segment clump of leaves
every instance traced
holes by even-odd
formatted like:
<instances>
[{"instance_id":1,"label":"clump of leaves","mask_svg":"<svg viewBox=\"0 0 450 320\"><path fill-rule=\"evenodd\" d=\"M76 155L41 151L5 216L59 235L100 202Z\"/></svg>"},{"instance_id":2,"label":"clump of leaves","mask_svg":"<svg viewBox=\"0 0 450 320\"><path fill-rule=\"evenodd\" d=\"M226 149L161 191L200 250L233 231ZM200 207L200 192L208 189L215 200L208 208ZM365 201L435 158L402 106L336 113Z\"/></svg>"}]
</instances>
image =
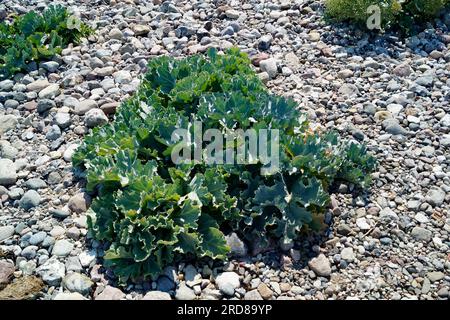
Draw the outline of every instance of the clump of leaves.
<instances>
[{"instance_id":1,"label":"clump of leaves","mask_svg":"<svg viewBox=\"0 0 450 320\"><path fill-rule=\"evenodd\" d=\"M351 21L362 27L366 27L368 19L373 15L373 11L367 10L372 6L377 6L380 11L381 24L380 27L385 30L390 29L400 30L407 35L417 30L422 24L431 20L438 16L443 10L447 9L450 4L450 0L326 0L326 17L338 21Z\"/></svg>"},{"instance_id":2,"label":"clump of leaves","mask_svg":"<svg viewBox=\"0 0 450 320\"><path fill-rule=\"evenodd\" d=\"M324 133L312 131L306 118L293 100L269 94L251 67L248 57L235 48L222 55L211 49L207 56L197 55L180 60L164 56L150 60L146 74L137 93L118 108L115 121L92 130L72 158L74 166L86 170L87 191L98 194L89 211L88 222L93 237L110 244L105 256L105 264L113 268L122 282L158 275L165 266L181 259L199 258L225 259L229 251L223 234L233 231L252 243L263 243L272 238L287 244L293 243L302 229L319 229L322 224L322 216L329 202L329 188L336 180L344 180L366 187L370 182L370 174L375 166L375 159L367 153L365 146L349 141L341 141L335 132ZM204 129L217 129L224 134L237 129L248 130L279 129L280 170L274 174L261 174L265 165L258 160L247 164L211 164L195 162L173 164L170 154L177 145L171 138L173 130L188 127L195 121L201 121ZM224 155L230 147L226 145L222 148Z\"/></svg>"},{"instance_id":3,"label":"clump of leaves","mask_svg":"<svg viewBox=\"0 0 450 320\"><path fill-rule=\"evenodd\" d=\"M94 31L84 23L78 23L62 5L50 6L41 14L31 11L24 15L16 17L11 23L4 21L0 23L0 80L12 76L16 73L26 69L29 63L33 61L37 62L50 59L56 54L58 54L70 43L79 43L83 37L90 35Z\"/></svg>"}]
</instances>

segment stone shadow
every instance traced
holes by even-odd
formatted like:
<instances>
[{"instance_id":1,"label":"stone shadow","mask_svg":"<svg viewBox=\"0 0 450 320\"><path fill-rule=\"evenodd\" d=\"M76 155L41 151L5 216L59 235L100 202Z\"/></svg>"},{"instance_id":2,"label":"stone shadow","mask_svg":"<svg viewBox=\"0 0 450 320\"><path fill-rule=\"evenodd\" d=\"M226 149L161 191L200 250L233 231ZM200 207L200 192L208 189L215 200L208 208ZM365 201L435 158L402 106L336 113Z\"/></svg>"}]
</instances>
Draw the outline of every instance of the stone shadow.
<instances>
[{"instance_id":1,"label":"stone shadow","mask_svg":"<svg viewBox=\"0 0 450 320\"><path fill-rule=\"evenodd\" d=\"M421 56L426 57L431 52L435 50L440 51L446 50L446 46L444 38L450 31L450 26L443 23L435 25L433 29L424 27L420 32L416 32L408 35L403 33L398 29L384 32L359 28L349 23L333 23L327 22L331 26L330 30L321 34L321 41L330 46L340 46L341 48L334 54L346 54L350 56L356 55L365 58L383 55L389 58L394 59L401 58L402 53L406 51L410 51Z\"/></svg>"}]
</instances>

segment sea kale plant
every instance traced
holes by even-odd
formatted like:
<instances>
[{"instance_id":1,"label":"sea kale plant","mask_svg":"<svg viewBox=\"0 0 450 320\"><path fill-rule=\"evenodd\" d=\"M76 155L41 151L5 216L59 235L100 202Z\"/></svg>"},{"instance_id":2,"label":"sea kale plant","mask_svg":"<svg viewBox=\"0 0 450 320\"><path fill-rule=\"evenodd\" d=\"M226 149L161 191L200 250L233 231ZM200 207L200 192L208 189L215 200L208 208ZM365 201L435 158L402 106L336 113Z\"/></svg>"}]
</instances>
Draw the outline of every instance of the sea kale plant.
<instances>
[{"instance_id":1,"label":"sea kale plant","mask_svg":"<svg viewBox=\"0 0 450 320\"><path fill-rule=\"evenodd\" d=\"M85 171L87 191L97 195L88 213L88 223L92 237L109 245L104 257L105 266L112 267L122 282L156 276L166 266L181 259L226 259L229 250L224 235L234 231L249 243L265 244L271 239L290 245L305 230L319 230L323 224L323 216L330 199L330 186L337 181L345 181L364 187L368 186L376 160L366 152L366 147L355 142L341 140L336 133L313 131L304 115L293 100L271 94L266 89L250 65L247 55L231 48L226 54L219 54L211 48L206 55L196 55L180 60L165 56L149 60L148 69L137 92L117 109L114 122L92 130L73 156L73 165ZM259 131L267 128L279 130L279 170L270 174L262 174L264 164L258 161L241 164L208 164L199 160L174 164L171 155L179 142L173 140L172 134L176 129L187 128L194 134L191 124L196 121L202 123L204 129L217 129L225 134L238 129ZM233 149L225 145L223 151Z\"/></svg>"},{"instance_id":2,"label":"sea kale plant","mask_svg":"<svg viewBox=\"0 0 450 320\"><path fill-rule=\"evenodd\" d=\"M355 23L360 26L365 27L368 21L374 13L370 8L375 6L379 9L380 17L380 28L387 29L399 30L405 34L409 34L420 29L419 27L425 23L431 21L445 10L449 8L450 0L326 0L326 17L336 21L350 21Z\"/></svg>"},{"instance_id":3,"label":"sea kale plant","mask_svg":"<svg viewBox=\"0 0 450 320\"><path fill-rule=\"evenodd\" d=\"M82 23L69 13L67 9L60 5L50 6L41 14L31 11L24 15L15 17L12 22L4 21L0 23L0 80L11 77L16 73L27 69L28 64L33 61L37 62L50 59L56 54L58 54L70 43L79 43L82 37L90 35L93 31L90 27Z\"/></svg>"}]
</instances>

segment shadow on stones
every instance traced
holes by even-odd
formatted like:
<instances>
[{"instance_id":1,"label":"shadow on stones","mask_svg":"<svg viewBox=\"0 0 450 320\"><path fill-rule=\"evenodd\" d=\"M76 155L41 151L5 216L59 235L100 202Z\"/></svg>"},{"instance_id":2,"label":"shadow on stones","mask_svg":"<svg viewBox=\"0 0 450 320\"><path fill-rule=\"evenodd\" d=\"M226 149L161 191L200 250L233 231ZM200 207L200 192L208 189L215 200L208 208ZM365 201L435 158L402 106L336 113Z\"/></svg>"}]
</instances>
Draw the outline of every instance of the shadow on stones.
<instances>
[{"instance_id":1,"label":"shadow on stones","mask_svg":"<svg viewBox=\"0 0 450 320\"><path fill-rule=\"evenodd\" d=\"M435 50L441 51L446 50L446 46L443 37L448 33L449 29L446 25L434 25L434 29L427 29L425 24L419 30L410 34L402 34L400 30L391 30L384 33L374 30L372 31L354 26L350 23L329 23L331 27L330 31L324 32L321 36L321 41L330 46L341 46L340 50L334 54L345 53L349 56L360 56L363 58L385 55L390 58L398 59L408 46L414 53L424 56Z\"/></svg>"}]
</instances>

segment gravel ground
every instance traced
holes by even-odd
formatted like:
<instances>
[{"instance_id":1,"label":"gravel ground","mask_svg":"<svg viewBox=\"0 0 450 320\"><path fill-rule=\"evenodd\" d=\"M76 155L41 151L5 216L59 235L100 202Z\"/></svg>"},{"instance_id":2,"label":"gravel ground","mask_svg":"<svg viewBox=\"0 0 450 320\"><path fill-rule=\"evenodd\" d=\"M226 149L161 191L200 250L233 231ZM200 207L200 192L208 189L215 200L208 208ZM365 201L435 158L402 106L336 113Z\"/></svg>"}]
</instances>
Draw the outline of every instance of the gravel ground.
<instances>
[{"instance_id":1,"label":"gravel ground","mask_svg":"<svg viewBox=\"0 0 450 320\"><path fill-rule=\"evenodd\" d=\"M420 34L403 40L392 34L372 35L355 30L347 25L331 26L323 21L323 2L310 0L280 1L247 0L243 1L197 0L163 1L67 0L64 4L78 8L83 19L96 27L96 34L79 46L66 48L58 58L32 67L28 73L0 83L0 298L75 299L299 299L448 299L450 287L450 51L450 13ZM167 268L157 280L117 288L113 273L101 266L102 244L88 238L85 213L91 199L83 190L83 180L74 176L70 162L72 154L89 128L110 121L117 105L135 91L149 58L160 55L184 56L205 51L211 46L224 49L235 45L249 53L256 68L272 92L294 97L317 125L336 129L344 136L367 143L379 162L372 187L365 193L356 193L352 185L340 185L333 196L332 207L325 218L330 227L325 234L300 239L293 248L285 252L276 251L251 255L235 234L228 237L236 257L226 264L182 264ZM6 0L0 3L0 17L44 7L52 1Z\"/></svg>"}]
</instances>

